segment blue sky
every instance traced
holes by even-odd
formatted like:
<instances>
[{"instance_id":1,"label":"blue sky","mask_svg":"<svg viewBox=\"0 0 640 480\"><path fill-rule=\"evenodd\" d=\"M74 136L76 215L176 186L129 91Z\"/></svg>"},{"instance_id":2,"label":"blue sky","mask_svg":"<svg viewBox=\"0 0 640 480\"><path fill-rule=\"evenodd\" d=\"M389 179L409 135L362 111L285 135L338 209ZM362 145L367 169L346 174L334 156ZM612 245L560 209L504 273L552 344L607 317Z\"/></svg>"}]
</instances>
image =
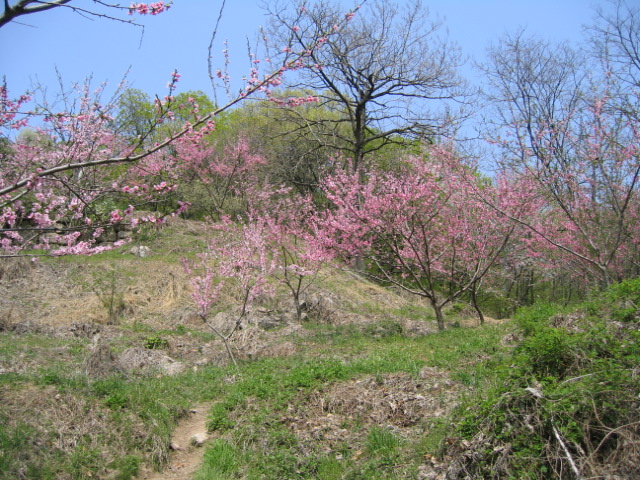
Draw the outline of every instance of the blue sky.
<instances>
[{"instance_id":1,"label":"blue sky","mask_svg":"<svg viewBox=\"0 0 640 480\"><path fill-rule=\"evenodd\" d=\"M158 16L139 18L146 26L143 37L141 29L128 25L102 19L87 19L63 7L45 12L21 17L15 22L0 29L0 74L6 77L11 96L16 96L29 88L36 81L48 86L50 95L57 91L56 67L65 83L80 82L91 74L96 84L105 81L116 86L129 68L128 82L131 86L153 94L165 95L167 82L174 68L182 74L179 91L202 90L208 94L212 93L207 73L207 48L220 5L220 0L175 0L171 10ZM481 60L486 47L504 33L524 26L530 33L549 40L567 40L578 43L584 40L582 26L591 22L594 16L594 5L607 6L606 0L424 0L432 15L443 18L451 39L459 44L465 54ZM216 64L221 64L222 41L228 39L233 69L231 73L238 79L247 71L246 38L254 39L258 28L267 22L257 0L228 0L214 53L220 56ZM75 0L73 4L90 8L94 5L88 0ZM342 0L346 11L356 2Z\"/></svg>"}]
</instances>

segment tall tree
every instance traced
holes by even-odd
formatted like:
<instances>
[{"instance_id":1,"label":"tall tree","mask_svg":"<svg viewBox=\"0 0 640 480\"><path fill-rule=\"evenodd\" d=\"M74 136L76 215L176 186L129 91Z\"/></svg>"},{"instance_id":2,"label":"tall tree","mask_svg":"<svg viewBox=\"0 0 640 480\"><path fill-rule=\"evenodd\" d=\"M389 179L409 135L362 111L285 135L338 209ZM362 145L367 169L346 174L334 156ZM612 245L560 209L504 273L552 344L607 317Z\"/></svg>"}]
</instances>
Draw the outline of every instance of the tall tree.
<instances>
[{"instance_id":1,"label":"tall tree","mask_svg":"<svg viewBox=\"0 0 640 480\"><path fill-rule=\"evenodd\" d=\"M321 105L336 115L320 118L299 114L290 118L298 121L297 131L307 130L309 136L322 144L331 146L353 159L353 168L360 169L366 156L394 143L406 144L417 139L432 139L447 132L452 118L449 108L453 102L463 100L465 93L465 83L456 72L462 61L458 49L441 35L441 23L429 19L428 12L419 0L414 0L401 7L389 0L373 0L355 13L345 12L339 3L328 0L308 1L294 0L285 7L281 1L265 5L272 18L272 38L287 51L309 50L311 61L308 68L302 68L290 80L289 87L295 90L313 91ZM310 48L318 37L325 45L319 49ZM323 32L339 29L339 35L323 37ZM345 18L350 21L341 27Z\"/></svg>"},{"instance_id":2,"label":"tall tree","mask_svg":"<svg viewBox=\"0 0 640 480\"><path fill-rule=\"evenodd\" d=\"M530 243L536 255L545 256L547 265L555 265L579 275L584 279L606 285L625 276L627 252L633 251L632 244L637 232L633 221L640 177L640 164L637 156L639 135L636 118L619 106L637 104L637 94L619 89L619 79L606 70L601 74L594 69L587 78L584 67L590 60L563 44L554 45L527 37L521 32L505 36L500 44L489 51L489 66L485 69L492 87L490 98L496 107L498 129L491 134L493 143L497 138L502 149L502 165L523 185L530 185L532 200L543 202L538 214L519 221L529 227L533 235Z\"/></svg>"}]
</instances>

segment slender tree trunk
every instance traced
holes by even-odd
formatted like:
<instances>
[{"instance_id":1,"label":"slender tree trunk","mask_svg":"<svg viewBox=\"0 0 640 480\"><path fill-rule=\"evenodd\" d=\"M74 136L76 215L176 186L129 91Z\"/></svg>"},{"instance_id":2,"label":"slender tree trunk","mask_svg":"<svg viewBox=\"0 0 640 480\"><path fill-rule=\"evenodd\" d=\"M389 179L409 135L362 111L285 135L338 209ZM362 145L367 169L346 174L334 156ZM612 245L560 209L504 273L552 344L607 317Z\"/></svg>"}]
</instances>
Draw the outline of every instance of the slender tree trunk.
<instances>
[{"instance_id":1,"label":"slender tree trunk","mask_svg":"<svg viewBox=\"0 0 640 480\"><path fill-rule=\"evenodd\" d=\"M477 287L475 283L474 284L470 290L472 304L478 315L480 325L484 325L485 321L485 319L480 307L478 303L477 292Z\"/></svg>"},{"instance_id":2,"label":"slender tree trunk","mask_svg":"<svg viewBox=\"0 0 640 480\"><path fill-rule=\"evenodd\" d=\"M302 309L300 301L300 297L299 292L294 291L293 294L296 311L296 317L299 323L302 319Z\"/></svg>"},{"instance_id":3,"label":"slender tree trunk","mask_svg":"<svg viewBox=\"0 0 640 480\"><path fill-rule=\"evenodd\" d=\"M434 310L436 317L438 327L439 331L443 331L445 329L444 320L444 316L442 310L442 306L434 299L430 299L432 307Z\"/></svg>"}]
</instances>

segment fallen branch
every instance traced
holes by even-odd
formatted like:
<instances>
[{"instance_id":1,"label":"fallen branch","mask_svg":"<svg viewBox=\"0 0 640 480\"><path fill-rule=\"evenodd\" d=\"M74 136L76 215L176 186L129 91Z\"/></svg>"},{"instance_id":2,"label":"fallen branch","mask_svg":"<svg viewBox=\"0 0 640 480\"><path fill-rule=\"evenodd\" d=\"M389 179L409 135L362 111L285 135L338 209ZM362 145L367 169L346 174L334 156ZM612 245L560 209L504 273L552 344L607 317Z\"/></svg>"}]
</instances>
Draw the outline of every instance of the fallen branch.
<instances>
[{"instance_id":1,"label":"fallen branch","mask_svg":"<svg viewBox=\"0 0 640 480\"><path fill-rule=\"evenodd\" d=\"M585 477L582 476L566 445L563 441L558 431L554 425L552 425L552 430L556 438L561 446L570 465L572 469L576 476L576 480L585 480Z\"/></svg>"}]
</instances>

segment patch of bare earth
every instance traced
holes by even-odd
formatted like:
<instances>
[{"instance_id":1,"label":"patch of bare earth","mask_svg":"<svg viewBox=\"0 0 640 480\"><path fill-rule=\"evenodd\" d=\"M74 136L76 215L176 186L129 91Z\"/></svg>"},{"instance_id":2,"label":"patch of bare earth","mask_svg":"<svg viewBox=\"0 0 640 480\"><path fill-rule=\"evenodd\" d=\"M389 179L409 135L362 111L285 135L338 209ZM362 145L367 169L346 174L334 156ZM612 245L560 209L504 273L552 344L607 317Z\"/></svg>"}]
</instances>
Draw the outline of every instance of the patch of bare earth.
<instances>
[{"instance_id":1,"label":"patch of bare earth","mask_svg":"<svg viewBox=\"0 0 640 480\"><path fill-rule=\"evenodd\" d=\"M192 477L200 466L206 448L205 445L208 438L206 425L209 405L199 405L192 409L187 416L180 421L172 434L171 451L168 462L161 472L144 469L137 478L148 480L186 480Z\"/></svg>"}]
</instances>

